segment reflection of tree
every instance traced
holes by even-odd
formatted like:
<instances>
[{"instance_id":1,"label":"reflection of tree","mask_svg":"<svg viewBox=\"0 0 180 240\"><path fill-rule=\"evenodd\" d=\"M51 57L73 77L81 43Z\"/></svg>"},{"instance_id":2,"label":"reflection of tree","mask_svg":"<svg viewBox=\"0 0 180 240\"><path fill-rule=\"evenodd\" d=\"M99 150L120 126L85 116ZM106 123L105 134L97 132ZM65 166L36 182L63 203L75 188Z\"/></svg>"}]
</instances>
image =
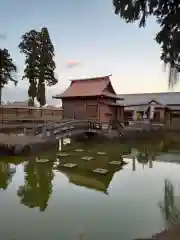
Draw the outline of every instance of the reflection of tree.
<instances>
[{"instance_id":1,"label":"reflection of tree","mask_svg":"<svg viewBox=\"0 0 180 240\"><path fill-rule=\"evenodd\" d=\"M146 164L148 163L148 153L146 149L144 151L139 153L137 157L137 160L139 163Z\"/></svg>"},{"instance_id":2,"label":"reflection of tree","mask_svg":"<svg viewBox=\"0 0 180 240\"><path fill-rule=\"evenodd\" d=\"M9 163L1 162L0 163L0 189L4 189L3 190L7 189L7 188L9 184L12 180L12 178L14 174L16 171L16 169L12 167L11 167Z\"/></svg>"},{"instance_id":3,"label":"reflection of tree","mask_svg":"<svg viewBox=\"0 0 180 240\"><path fill-rule=\"evenodd\" d=\"M150 146L147 146L143 148L144 149L139 150L139 154L137 155L137 159L138 163L145 165L149 163L149 168L152 168L153 166L153 161L155 161L157 153L156 153L155 149Z\"/></svg>"},{"instance_id":4,"label":"reflection of tree","mask_svg":"<svg viewBox=\"0 0 180 240\"><path fill-rule=\"evenodd\" d=\"M156 157L159 152L163 152L167 151L167 145L162 141L159 142L155 144L142 145L137 147L137 149L139 153L137 157L138 162L140 163L147 164L149 161L150 158L153 162L154 161Z\"/></svg>"},{"instance_id":5,"label":"reflection of tree","mask_svg":"<svg viewBox=\"0 0 180 240\"><path fill-rule=\"evenodd\" d=\"M52 185L51 183L54 176L52 169L53 167L53 162L43 163L37 163L30 161L25 165L24 169L25 173L25 182L24 186L20 186L17 192L17 194L20 198L21 199L21 203L31 208L39 207L40 211L44 211L47 207L49 198L52 192Z\"/></svg>"},{"instance_id":6,"label":"reflection of tree","mask_svg":"<svg viewBox=\"0 0 180 240\"><path fill-rule=\"evenodd\" d=\"M135 171L136 171L136 158L134 156L132 159L132 170Z\"/></svg>"},{"instance_id":7,"label":"reflection of tree","mask_svg":"<svg viewBox=\"0 0 180 240\"><path fill-rule=\"evenodd\" d=\"M164 201L159 204L161 210L167 225L180 221L180 210L177 206L177 205L174 193L174 187L170 181L169 180L165 180L164 191Z\"/></svg>"}]
</instances>

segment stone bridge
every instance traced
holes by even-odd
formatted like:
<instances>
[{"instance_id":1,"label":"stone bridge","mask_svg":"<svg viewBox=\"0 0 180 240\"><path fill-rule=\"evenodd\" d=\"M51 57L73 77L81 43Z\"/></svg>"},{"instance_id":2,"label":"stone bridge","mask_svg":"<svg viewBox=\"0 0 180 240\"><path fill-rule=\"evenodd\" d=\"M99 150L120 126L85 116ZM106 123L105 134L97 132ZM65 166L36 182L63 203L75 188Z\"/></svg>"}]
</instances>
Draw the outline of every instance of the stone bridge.
<instances>
[{"instance_id":1,"label":"stone bridge","mask_svg":"<svg viewBox=\"0 0 180 240\"><path fill-rule=\"evenodd\" d=\"M64 120L60 122L48 123L37 127L36 131L36 135L40 135L43 137L48 137L53 136L57 138L58 139L64 137L68 137L78 135L89 132L94 133L101 135L103 135L107 134L111 132L117 132L115 133L121 135L123 131L123 127L122 126L119 122L115 121L103 122L96 120Z\"/></svg>"}]
</instances>

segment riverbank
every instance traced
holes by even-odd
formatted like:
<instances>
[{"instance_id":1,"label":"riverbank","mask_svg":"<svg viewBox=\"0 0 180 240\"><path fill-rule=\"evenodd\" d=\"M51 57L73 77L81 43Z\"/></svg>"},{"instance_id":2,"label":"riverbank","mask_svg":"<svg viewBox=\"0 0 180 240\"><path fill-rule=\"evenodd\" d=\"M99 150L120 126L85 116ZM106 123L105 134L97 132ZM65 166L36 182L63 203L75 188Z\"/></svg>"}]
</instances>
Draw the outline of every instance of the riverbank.
<instances>
[{"instance_id":1,"label":"riverbank","mask_svg":"<svg viewBox=\"0 0 180 240\"><path fill-rule=\"evenodd\" d=\"M18 122L18 124L14 123L15 124L10 123L12 124L0 124L0 133L8 134L9 133L23 133L25 129L29 129L34 130L38 128L38 127L42 127L43 124L41 123L23 123L19 124Z\"/></svg>"},{"instance_id":2,"label":"riverbank","mask_svg":"<svg viewBox=\"0 0 180 240\"><path fill-rule=\"evenodd\" d=\"M180 240L180 223L179 223L177 224L176 224L172 226L168 229L166 229L159 233L154 235L150 238L146 238L136 239L137 240Z\"/></svg>"},{"instance_id":3,"label":"riverbank","mask_svg":"<svg viewBox=\"0 0 180 240\"><path fill-rule=\"evenodd\" d=\"M9 135L0 133L0 155L12 155L10 156L19 155L25 155L34 153L42 151L47 150L47 148L56 148L57 144L58 144L58 140L55 140L57 139L51 137L43 138L39 136L31 136L23 135L21 136L13 134Z\"/></svg>"}]
</instances>

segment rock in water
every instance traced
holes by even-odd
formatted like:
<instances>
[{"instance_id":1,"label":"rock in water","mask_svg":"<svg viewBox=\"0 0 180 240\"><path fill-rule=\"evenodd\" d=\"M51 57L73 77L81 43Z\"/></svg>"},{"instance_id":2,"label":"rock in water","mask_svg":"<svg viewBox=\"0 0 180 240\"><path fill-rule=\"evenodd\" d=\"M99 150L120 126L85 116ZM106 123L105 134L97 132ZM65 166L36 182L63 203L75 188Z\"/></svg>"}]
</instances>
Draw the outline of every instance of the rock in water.
<instances>
[{"instance_id":1,"label":"rock in water","mask_svg":"<svg viewBox=\"0 0 180 240\"><path fill-rule=\"evenodd\" d=\"M108 153L104 152L97 152L97 155L106 155Z\"/></svg>"},{"instance_id":2,"label":"rock in water","mask_svg":"<svg viewBox=\"0 0 180 240\"><path fill-rule=\"evenodd\" d=\"M81 149L76 149L73 151L78 152L83 152L85 150Z\"/></svg>"},{"instance_id":3,"label":"rock in water","mask_svg":"<svg viewBox=\"0 0 180 240\"><path fill-rule=\"evenodd\" d=\"M77 164L69 163L67 163L61 166L69 168L73 168L77 167Z\"/></svg>"},{"instance_id":4,"label":"rock in water","mask_svg":"<svg viewBox=\"0 0 180 240\"><path fill-rule=\"evenodd\" d=\"M122 165L124 163L121 161L112 161L110 162L109 163L109 164L116 165Z\"/></svg>"},{"instance_id":5,"label":"rock in water","mask_svg":"<svg viewBox=\"0 0 180 240\"><path fill-rule=\"evenodd\" d=\"M63 153L59 153L58 152L57 157L64 157L68 156L68 154L66 153L61 152Z\"/></svg>"},{"instance_id":6,"label":"rock in water","mask_svg":"<svg viewBox=\"0 0 180 240\"><path fill-rule=\"evenodd\" d=\"M95 174L96 173L104 174L108 173L108 170L107 169L97 168L92 170Z\"/></svg>"},{"instance_id":7,"label":"rock in water","mask_svg":"<svg viewBox=\"0 0 180 240\"><path fill-rule=\"evenodd\" d=\"M39 163L44 163L49 162L49 159L42 158L38 159L37 157L36 162Z\"/></svg>"},{"instance_id":8,"label":"rock in water","mask_svg":"<svg viewBox=\"0 0 180 240\"><path fill-rule=\"evenodd\" d=\"M84 160L89 161L93 159L94 158L89 156L85 156L80 159Z\"/></svg>"}]
</instances>

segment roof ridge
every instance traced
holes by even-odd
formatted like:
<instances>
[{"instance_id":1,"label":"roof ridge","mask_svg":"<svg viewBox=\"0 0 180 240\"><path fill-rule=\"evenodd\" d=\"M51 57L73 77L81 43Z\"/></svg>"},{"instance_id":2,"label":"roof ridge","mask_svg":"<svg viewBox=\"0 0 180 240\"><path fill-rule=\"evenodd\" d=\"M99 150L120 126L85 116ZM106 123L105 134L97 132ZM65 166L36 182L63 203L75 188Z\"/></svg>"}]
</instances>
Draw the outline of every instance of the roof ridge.
<instances>
[{"instance_id":1,"label":"roof ridge","mask_svg":"<svg viewBox=\"0 0 180 240\"><path fill-rule=\"evenodd\" d=\"M141 93L121 93L117 95L147 95L158 94L156 95L160 94L158 95L163 94L176 94L174 93L178 94L179 93L180 95L180 91L178 92L155 92Z\"/></svg>"},{"instance_id":2,"label":"roof ridge","mask_svg":"<svg viewBox=\"0 0 180 240\"><path fill-rule=\"evenodd\" d=\"M93 80L102 79L112 76L112 74L108 74L110 75L98 76L94 77L96 76L93 77L87 77L72 79L68 79L71 81L79 81L86 80L84 81Z\"/></svg>"},{"instance_id":3,"label":"roof ridge","mask_svg":"<svg viewBox=\"0 0 180 240\"><path fill-rule=\"evenodd\" d=\"M112 82L111 81L108 74L108 76L101 77L92 79L91 77L89 80L89 82L87 79L83 79L79 81L77 80L71 81L71 82L68 88L62 93L55 96L54 98L61 98L83 96L83 97L92 96L97 96L101 95L103 91L107 88L108 84ZM112 94L108 94L110 98L111 96L112 98ZM115 92L113 95L117 96ZM112 87L113 89L113 86Z\"/></svg>"}]
</instances>

